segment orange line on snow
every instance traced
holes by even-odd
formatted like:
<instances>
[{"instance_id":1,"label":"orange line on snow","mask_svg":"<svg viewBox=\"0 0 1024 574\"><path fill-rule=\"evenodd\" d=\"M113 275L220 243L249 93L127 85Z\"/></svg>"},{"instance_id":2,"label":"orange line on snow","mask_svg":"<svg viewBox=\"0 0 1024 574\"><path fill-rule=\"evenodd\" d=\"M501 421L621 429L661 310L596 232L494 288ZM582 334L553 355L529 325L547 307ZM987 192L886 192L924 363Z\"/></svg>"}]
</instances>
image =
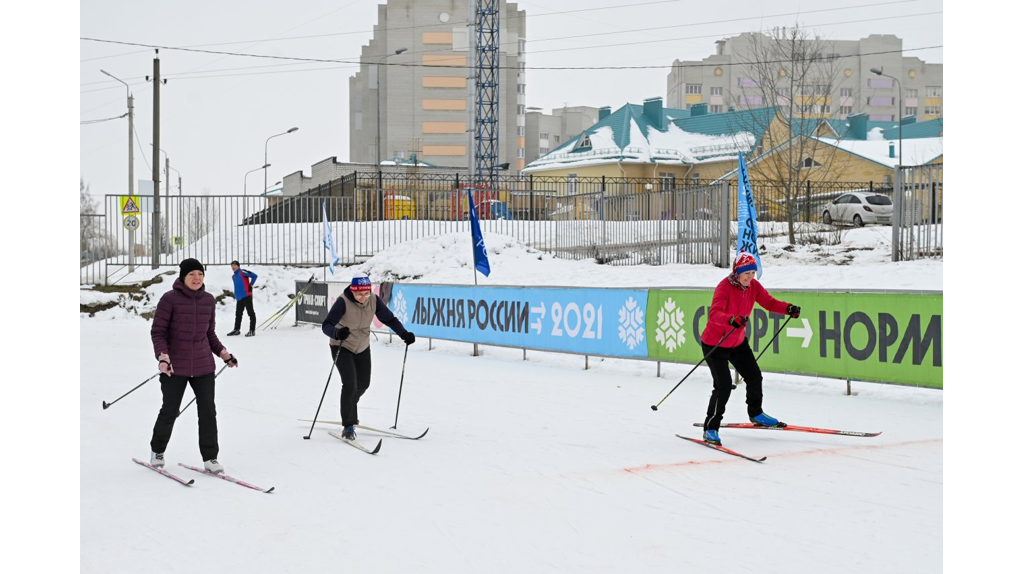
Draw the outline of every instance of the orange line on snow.
<instances>
[{"instance_id":1,"label":"orange line on snow","mask_svg":"<svg viewBox=\"0 0 1024 574\"><path fill-rule=\"evenodd\" d=\"M944 439L929 439L879 445L855 445L831 448L817 448L808 450L769 455L769 460L774 457L789 457L813 454L837 454L845 451L858 450L875 450L896 447L920 445L936 443L942 443ZM656 464L648 464L641 466L623 468L626 473L641 473L695 465L750 462L733 456L725 454L723 459L692 460L683 462Z\"/></svg>"}]
</instances>

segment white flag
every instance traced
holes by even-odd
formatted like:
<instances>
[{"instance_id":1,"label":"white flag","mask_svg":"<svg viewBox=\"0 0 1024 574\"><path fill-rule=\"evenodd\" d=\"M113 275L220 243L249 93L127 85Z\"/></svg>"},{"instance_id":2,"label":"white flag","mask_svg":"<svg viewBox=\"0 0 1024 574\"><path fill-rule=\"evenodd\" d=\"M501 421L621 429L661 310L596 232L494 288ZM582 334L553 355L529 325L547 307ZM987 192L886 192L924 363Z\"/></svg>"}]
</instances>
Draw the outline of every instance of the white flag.
<instances>
[{"instance_id":1,"label":"white flag","mask_svg":"<svg viewBox=\"0 0 1024 574\"><path fill-rule=\"evenodd\" d=\"M323 242L324 246L330 253L331 258L330 269L332 276L334 273L334 267L338 264L339 260L335 249L333 237L326 210L326 200L323 200L322 204L323 220Z\"/></svg>"}]
</instances>

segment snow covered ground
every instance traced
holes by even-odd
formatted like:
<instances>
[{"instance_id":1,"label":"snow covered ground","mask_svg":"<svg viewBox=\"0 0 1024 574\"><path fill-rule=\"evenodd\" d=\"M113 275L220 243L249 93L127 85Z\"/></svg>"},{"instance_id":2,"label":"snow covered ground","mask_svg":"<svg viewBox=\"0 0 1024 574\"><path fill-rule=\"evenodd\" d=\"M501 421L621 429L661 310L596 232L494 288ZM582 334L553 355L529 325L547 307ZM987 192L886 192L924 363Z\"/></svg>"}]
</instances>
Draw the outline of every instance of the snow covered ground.
<instances>
[{"instance_id":1,"label":"snow covered ground","mask_svg":"<svg viewBox=\"0 0 1024 574\"><path fill-rule=\"evenodd\" d=\"M408 351L398 428L402 432L431 431L418 442L385 438L380 454L370 457L327 435L330 425L318 424L310 441L303 440L324 389L331 365L325 338L316 327L283 325L252 338L226 338L235 308L228 299L218 313L218 332L242 365L219 378L217 399L222 463L230 474L276 492L263 494L183 469L177 463L200 464L194 406L182 416L168 449L169 470L197 481L184 488L130 461L148 457L148 442L160 401L159 384L152 381L107 410L100 408L156 371L145 313L171 285L167 281L147 287L148 297L80 319L81 571L86 572L295 572L321 569L375 572L659 572L758 570L764 572L937 572L943 568L943 390L854 383L855 396L845 395L845 381L766 373L765 410L794 424L883 432L877 439L740 430L722 431L726 447L769 458L763 465L744 461L677 439L675 433L697 437L711 384L706 368L700 368L655 412L650 410L692 367L663 364L660 379L654 363L593 358L585 371L582 357L535 352L485 347L478 358L465 343L418 340ZM942 261L887 263L885 228L850 230L846 244L827 249L769 247L763 281L770 288L942 289ZM554 259L497 236L488 236L493 273L480 284L648 286L713 286L725 273L719 268L683 265L617 267ZM436 283L471 283L469 238L466 233L395 246L359 267L373 278ZM373 343L374 381L360 403L362 423L386 429L394 423L404 346L384 335ZM257 268L256 308L260 321L286 302L296 279L307 280L310 269ZM340 381L333 374L319 419L337 421ZM216 294L231 287L227 267L208 270L207 289ZM730 402L725 421L744 421L742 385ZM347 281L354 269L340 269L335 277ZM362 432L363 442L377 442L372 433ZM98 297L82 291L83 305Z\"/></svg>"}]
</instances>

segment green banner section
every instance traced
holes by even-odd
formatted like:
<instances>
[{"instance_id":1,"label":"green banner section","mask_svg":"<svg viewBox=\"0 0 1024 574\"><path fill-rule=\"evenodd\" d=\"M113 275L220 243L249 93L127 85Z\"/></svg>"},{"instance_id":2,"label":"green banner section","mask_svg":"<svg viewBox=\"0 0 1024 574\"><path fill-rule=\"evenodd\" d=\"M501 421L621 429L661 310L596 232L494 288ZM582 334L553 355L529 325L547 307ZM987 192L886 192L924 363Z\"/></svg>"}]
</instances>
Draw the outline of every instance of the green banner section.
<instances>
[{"instance_id":1,"label":"green banner section","mask_svg":"<svg viewBox=\"0 0 1024 574\"><path fill-rule=\"evenodd\" d=\"M759 364L764 371L787 372L859 380L890 382L942 388L942 295L903 293L831 293L771 291L773 297L801 306L801 317L790 321L760 359ZM713 290L649 290L646 319L648 357L657 360L696 363L703 357L700 340L713 294ZM787 319L785 315L770 314L756 303L746 330L749 343L757 356Z\"/></svg>"}]
</instances>

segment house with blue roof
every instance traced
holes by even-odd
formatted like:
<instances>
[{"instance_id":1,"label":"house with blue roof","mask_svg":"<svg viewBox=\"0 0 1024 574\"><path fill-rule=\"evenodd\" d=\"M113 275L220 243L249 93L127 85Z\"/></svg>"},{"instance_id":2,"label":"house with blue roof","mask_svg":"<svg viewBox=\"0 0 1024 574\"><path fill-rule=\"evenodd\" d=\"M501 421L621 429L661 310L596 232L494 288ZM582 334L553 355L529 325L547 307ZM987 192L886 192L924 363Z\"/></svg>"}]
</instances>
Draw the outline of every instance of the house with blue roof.
<instances>
[{"instance_id":1,"label":"house with blue roof","mask_svg":"<svg viewBox=\"0 0 1024 574\"><path fill-rule=\"evenodd\" d=\"M672 178L686 181L718 178L736 167L739 153L749 154L761 148L766 132L772 127L778 108L772 107L708 114L706 104L693 105L690 110L664 108L661 97L647 99L641 104L627 104L614 111L601 107L597 123L555 149L526 166L523 173L557 177Z\"/></svg>"},{"instance_id":2,"label":"house with blue roof","mask_svg":"<svg viewBox=\"0 0 1024 574\"><path fill-rule=\"evenodd\" d=\"M903 118L902 124L891 121L885 122L869 121L866 114L853 114L844 120L824 119L809 123L794 124L788 138L779 138L780 143L746 160L751 180L784 182L792 164L798 183L810 182L861 183L883 186L891 185L895 166L937 166L943 164L942 117L918 123L913 115ZM735 169L721 176L720 181L736 181L739 173Z\"/></svg>"}]
</instances>

